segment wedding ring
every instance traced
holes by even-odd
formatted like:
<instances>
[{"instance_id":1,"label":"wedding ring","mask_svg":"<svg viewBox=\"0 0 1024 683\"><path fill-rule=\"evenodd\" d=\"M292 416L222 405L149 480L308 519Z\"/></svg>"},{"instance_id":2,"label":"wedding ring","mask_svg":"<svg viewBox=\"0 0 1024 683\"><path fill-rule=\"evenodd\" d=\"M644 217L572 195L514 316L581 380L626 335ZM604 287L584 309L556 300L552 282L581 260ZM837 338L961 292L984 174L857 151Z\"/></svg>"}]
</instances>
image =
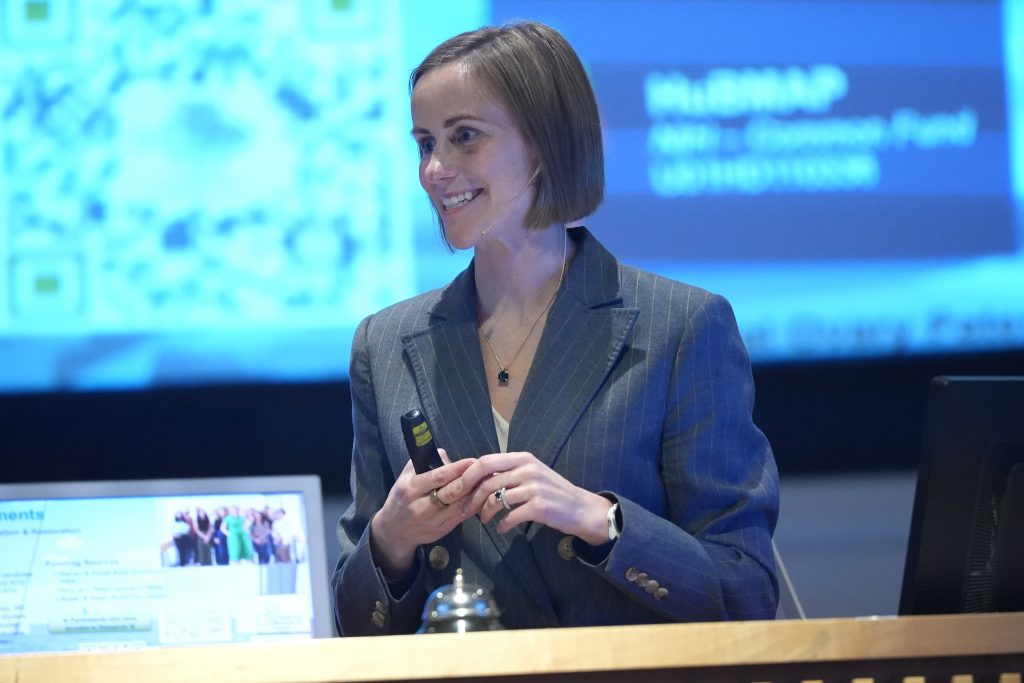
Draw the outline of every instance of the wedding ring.
<instances>
[{"instance_id":1,"label":"wedding ring","mask_svg":"<svg viewBox=\"0 0 1024 683\"><path fill-rule=\"evenodd\" d=\"M438 509L443 510L447 508L450 504L445 503L439 498L438 494L438 490L436 488L430 491L429 497L431 501Z\"/></svg>"},{"instance_id":2,"label":"wedding ring","mask_svg":"<svg viewBox=\"0 0 1024 683\"><path fill-rule=\"evenodd\" d=\"M495 500L500 503L507 512L513 509L508 501L505 496L507 493L507 487L503 487L494 493Z\"/></svg>"}]
</instances>

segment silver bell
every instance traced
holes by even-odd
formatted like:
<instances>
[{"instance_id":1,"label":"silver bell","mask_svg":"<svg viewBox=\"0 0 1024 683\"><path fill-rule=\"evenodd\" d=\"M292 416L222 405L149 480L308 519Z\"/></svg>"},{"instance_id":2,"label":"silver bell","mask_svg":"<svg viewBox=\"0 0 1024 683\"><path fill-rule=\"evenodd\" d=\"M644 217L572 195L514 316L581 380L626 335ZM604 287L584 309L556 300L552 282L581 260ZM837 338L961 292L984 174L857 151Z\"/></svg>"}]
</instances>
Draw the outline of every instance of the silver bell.
<instances>
[{"instance_id":1,"label":"silver bell","mask_svg":"<svg viewBox=\"0 0 1024 683\"><path fill-rule=\"evenodd\" d=\"M442 587L432 593L425 605L422 617L423 621L418 633L461 633L479 631L503 630L499 620L500 612L491 597L483 588L464 582L462 570L458 568L453 584Z\"/></svg>"}]
</instances>

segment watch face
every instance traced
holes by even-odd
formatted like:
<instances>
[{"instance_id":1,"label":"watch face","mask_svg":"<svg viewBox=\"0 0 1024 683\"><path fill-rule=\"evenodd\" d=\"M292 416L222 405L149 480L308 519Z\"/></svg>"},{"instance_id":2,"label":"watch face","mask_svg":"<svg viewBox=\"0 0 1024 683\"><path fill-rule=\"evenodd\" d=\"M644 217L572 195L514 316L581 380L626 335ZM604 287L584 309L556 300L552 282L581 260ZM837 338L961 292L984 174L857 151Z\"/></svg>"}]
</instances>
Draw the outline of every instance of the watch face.
<instances>
[{"instance_id":1,"label":"watch face","mask_svg":"<svg viewBox=\"0 0 1024 683\"><path fill-rule=\"evenodd\" d=\"M613 503L607 514L608 534L609 540L614 540L618 538L621 528L619 518L619 507L618 503Z\"/></svg>"}]
</instances>

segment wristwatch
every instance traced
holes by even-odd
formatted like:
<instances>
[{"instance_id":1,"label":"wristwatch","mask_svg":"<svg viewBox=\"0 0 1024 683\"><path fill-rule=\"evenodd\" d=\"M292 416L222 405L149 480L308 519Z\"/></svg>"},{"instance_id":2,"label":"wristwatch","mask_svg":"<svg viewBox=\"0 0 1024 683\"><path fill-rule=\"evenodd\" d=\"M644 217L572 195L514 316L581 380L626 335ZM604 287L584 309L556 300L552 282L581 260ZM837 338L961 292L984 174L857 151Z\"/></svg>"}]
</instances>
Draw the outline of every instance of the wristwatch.
<instances>
[{"instance_id":1,"label":"wristwatch","mask_svg":"<svg viewBox=\"0 0 1024 683\"><path fill-rule=\"evenodd\" d=\"M621 516L619 512L619 505L616 501L609 509L607 513L607 525L609 541L614 541L621 535Z\"/></svg>"}]
</instances>

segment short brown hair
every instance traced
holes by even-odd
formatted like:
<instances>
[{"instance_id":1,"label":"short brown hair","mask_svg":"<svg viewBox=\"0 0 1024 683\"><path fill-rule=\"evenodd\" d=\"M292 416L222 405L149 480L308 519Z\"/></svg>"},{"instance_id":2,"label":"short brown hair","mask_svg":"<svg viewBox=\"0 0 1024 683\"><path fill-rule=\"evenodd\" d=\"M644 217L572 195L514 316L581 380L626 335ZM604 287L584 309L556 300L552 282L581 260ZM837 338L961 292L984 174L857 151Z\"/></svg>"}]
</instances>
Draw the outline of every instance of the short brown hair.
<instances>
[{"instance_id":1,"label":"short brown hair","mask_svg":"<svg viewBox=\"0 0 1024 683\"><path fill-rule=\"evenodd\" d=\"M538 22L519 22L499 27L486 27L460 34L440 44L413 71L410 77L410 93L421 78L435 69L454 63L462 63L472 75L480 78L484 88L506 108L538 158L540 167L535 201L527 216L527 227L542 228L552 224L570 222L593 213L603 200L604 188L603 148L597 103L584 67L570 44L558 31Z\"/></svg>"}]
</instances>

